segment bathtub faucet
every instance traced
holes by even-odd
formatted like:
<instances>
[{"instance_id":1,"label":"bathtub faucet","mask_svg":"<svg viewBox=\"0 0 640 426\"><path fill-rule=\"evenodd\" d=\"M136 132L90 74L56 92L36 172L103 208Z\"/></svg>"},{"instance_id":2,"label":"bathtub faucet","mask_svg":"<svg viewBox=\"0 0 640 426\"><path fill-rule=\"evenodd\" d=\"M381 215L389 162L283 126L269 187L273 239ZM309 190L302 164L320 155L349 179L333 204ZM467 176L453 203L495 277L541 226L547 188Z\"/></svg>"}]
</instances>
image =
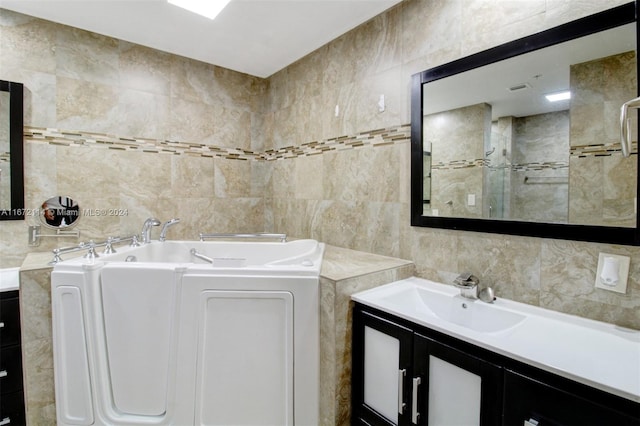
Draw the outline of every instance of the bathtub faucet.
<instances>
[{"instance_id":1,"label":"bathtub faucet","mask_svg":"<svg viewBox=\"0 0 640 426\"><path fill-rule=\"evenodd\" d=\"M146 219L143 225L141 233L141 239L143 244L148 244L151 240L151 227L154 226L158 226L162 223L157 219L152 217L147 219Z\"/></svg>"},{"instance_id":2,"label":"bathtub faucet","mask_svg":"<svg viewBox=\"0 0 640 426\"><path fill-rule=\"evenodd\" d=\"M170 227L180 222L180 218L174 218L164 223L162 227L159 239L159 241L164 242L166 239L166 233L169 227Z\"/></svg>"}]
</instances>

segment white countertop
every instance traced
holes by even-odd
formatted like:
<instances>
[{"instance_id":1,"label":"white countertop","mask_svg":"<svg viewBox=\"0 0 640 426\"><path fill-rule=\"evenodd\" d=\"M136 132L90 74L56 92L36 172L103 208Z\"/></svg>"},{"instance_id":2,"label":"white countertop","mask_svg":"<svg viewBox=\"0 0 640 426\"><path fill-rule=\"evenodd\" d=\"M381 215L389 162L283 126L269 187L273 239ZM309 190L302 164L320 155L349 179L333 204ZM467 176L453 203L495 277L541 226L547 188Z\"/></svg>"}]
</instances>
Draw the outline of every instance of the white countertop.
<instances>
[{"instance_id":1,"label":"white countertop","mask_svg":"<svg viewBox=\"0 0 640 426\"><path fill-rule=\"evenodd\" d=\"M19 290L19 267L15 267L11 268L0 269L0 291L5 292L3 291Z\"/></svg>"},{"instance_id":2,"label":"white countertop","mask_svg":"<svg viewBox=\"0 0 640 426\"><path fill-rule=\"evenodd\" d=\"M500 298L490 305L486 304L489 308L526 315L525 319L513 327L495 332L479 331L447 321L437 316L419 303L420 297L415 289L420 287L452 297L460 292L452 286L414 277L352 295L353 300L457 338L508 357L576 381L640 403L640 331L622 328L612 324L590 320ZM408 291L416 291L415 301L410 298L400 304L399 298L393 296ZM485 304L479 300L468 302Z\"/></svg>"}]
</instances>

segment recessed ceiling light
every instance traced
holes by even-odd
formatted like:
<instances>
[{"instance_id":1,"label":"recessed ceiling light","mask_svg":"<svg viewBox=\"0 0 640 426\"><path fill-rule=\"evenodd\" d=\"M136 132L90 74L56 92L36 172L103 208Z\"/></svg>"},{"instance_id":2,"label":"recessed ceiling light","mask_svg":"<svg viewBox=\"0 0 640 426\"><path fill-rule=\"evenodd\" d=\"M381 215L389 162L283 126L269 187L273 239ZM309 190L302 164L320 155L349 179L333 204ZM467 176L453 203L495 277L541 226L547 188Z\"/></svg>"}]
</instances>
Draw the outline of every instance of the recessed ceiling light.
<instances>
[{"instance_id":1,"label":"recessed ceiling light","mask_svg":"<svg viewBox=\"0 0 640 426\"><path fill-rule=\"evenodd\" d=\"M224 8L231 0L205 0L207 1L199 0L167 0L169 3L206 17L213 20Z\"/></svg>"},{"instance_id":2,"label":"recessed ceiling light","mask_svg":"<svg viewBox=\"0 0 640 426\"><path fill-rule=\"evenodd\" d=\"M571 92L569 91L561 91L563 92L558 92L545 95L546 99L550 102L556 102L564 100L567 100L571 98Z\"/></svg>"}]
</instances>

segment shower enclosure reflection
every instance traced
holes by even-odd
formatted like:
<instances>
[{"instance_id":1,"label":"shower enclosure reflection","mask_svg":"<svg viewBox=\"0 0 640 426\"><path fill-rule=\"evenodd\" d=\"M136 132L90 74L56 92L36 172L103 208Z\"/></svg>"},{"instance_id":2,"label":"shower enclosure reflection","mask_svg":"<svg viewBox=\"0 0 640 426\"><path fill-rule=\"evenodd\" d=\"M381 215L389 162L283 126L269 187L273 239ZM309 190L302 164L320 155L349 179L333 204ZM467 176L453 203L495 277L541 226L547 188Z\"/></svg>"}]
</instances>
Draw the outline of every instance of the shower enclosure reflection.
<instances>
[{"instance_id":1,"label":"shower enclosure reflection","mask_svg":"<svg viewBox=\"0 0 640 426\"><path fill-rule=\"evenodd\" d=\"M632 157L621 156L619 110L624 102L637 96L635 22L429 82L422 85L423 216L477 219L498 219L534 222L635 228L637 134L632 131ZM543 98L545 94L568 91L571 97L553 103ZM634 120L631 129L638 128Z\"/></svg>"}]
</instances>

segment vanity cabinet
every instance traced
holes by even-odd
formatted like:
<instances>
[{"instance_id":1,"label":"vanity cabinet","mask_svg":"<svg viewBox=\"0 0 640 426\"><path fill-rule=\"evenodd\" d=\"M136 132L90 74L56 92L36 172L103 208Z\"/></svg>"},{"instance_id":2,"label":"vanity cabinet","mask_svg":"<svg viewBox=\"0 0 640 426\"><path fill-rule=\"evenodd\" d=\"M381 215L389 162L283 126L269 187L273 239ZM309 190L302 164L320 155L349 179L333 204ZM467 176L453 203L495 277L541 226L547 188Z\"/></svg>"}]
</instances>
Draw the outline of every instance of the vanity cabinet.
<instances>
[{"instance_id":1,"label":"vanity cabinet","mask_svg":"<svg viewBox=\"0 0 640 426\"><path fill-rule=\"evenodd\" d=\"M25 425L25 417L21 349L20 328L19 292L13 291L0 292L0 425Z\"/></svg>"},{"instance_id":2,"label":"vanity cabinet","mask_svg":"<svg viewBox=\"0 0 640 426\"><path fill-rule=\"evenodd\" d=\"M502 369L488 361L454 347L430 334L406 324L402 324L369 311L357 308L354 313L353 348L353 369L352 424L367 425L408 425L447 424L455 425L476 424L489 426L499 424L501 413L501 385Z\"/></svg>"},{"instance_id":3,"label":"vanity cabinet","mask_svg":"<svg viewBox=\"0 0 640 426\"><path fill-rule=\"evenodd\" d=\"M567 383L563 384L554 382L553 378L530 377L520 372L507 369L504 375L504 425L511 425L557 426L566 425L613 425L617 426L634 425L640 425L640 407L634 403L625 404L605 394L599 394L586 387L572 391L571 387L582 387L577 384Z\"/></svg>"},{"instance_id":4,"label":"vanity cabinet","mask_svg":"<svg viewBox=\"0 0 640 426\"><path fill-rule=\"evenodd\" d=\"M568 379L474 345L356 302L353 317L352 384L352 425L430 425L535 426L640 425L640 404Z\"/></svg>"}]
</instances>

